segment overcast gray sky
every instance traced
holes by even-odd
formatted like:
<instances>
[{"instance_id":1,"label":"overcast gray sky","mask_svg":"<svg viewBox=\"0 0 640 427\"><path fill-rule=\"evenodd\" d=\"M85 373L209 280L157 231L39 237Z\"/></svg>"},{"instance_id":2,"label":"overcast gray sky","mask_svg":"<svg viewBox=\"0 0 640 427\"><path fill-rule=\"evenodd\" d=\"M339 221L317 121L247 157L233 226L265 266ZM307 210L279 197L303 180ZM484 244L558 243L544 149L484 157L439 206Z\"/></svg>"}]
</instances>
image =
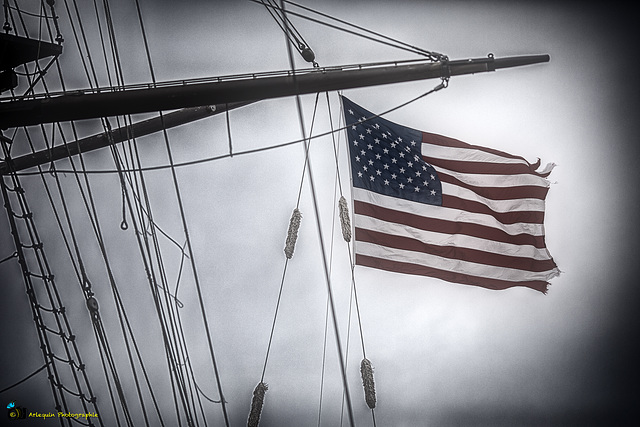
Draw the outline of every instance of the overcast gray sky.
<instances>
[{"instance_id":1,"label":"overcast gray sky","mask_svg":"<svg viewBox=\"0 0 640 427\"><path fill-rule=\"evenodd\" d=\"M547 246L562 272L545 296L526 288L495 291L357 267L355 272L367 354L375 369L378 425L624 425L638 399L637 311L638 191L637 59L632 43L637 21L628 10L578 3L476 1L424 2L399 0L392 2L301 2L328 14L455 59L548 53L552 61L534 66L452 78L448 88L391 113L386 118L404 125L557 165L552 174L545 219ZM260 378L285 258L283 250L290 215L296 203L305 156L301 144L180 168L177 172L232 426L246 423L252 392ZM264 8L252 2L143 2L141 6L158 81L285 69L289 66L283 35ZM305 179L300 206L303 218L295 254L289 263L265 381L269 384L261 426L318 424L326 302L326 291L310 190ZM164 409L171 414L172 403L157 323L133 230L121 231L121 190L115 173L89 176L110 261ZM84 302L38 175L21 177L52 269L65 302L102 409L109 408L97 352ZM18 264L12 261L0 264L2 329L1 389L19 380L43 364ZM260 102L229 113L234 152L296 140L300 135L294 97ZM417 58L410 54L292 17L322 66ZM59 174L108 333L124 358L123 344L105 272L73 174ZM168 131L176 162L207 158L229 152L224 115ZM150 81L133 1L110 1L126 84ZM178 292L195 371L206 394L218 398L191 275L186 269ZM331 242L335 189L335 167L331 137L312 142L311 156L325 243ZM184 237L169 169L146 173L156 223L182 245ZM436 86L437 80L344 91L346 96L372 112L384 112ZM336 231L333 248L332 273L341 337L347 337L350 278L347 247ZM331 328L328 337L321 424L339 425L342 394L339 368ZM44 372L2 395L2 403L13 399L30 410L54 411ZM372 424L363 398L358 366L362 357L357 328L352 322L347 373L358 426ZM62 3L57 6L65 42L60 62L70 89L88 87ZM168 163L161 135L138 139L144 167ZM176 282L181 259L176 245L161 239L170 284ZM108 149L85 155L87 169L114 169ZM0 259L14 251L5 214L0 221ZM95 62L101 64L98 35L89 9L85 20ZM330 131L326 99L321 97L313 133ZM340 161L342 185L349 200L348 166L341 134ZM307 131L310 127L315 95L302 97ZM219 405L208 404L209 425L223 425ZM17 131L13 154L28 151L23 131ZM334 126L338 123L339 103L336 93L329 94ZM98 121L78 124L81 134L98 132ZM122 369L127 391L134 400L132 381ZM37 11L36 1L24 3L25 10ZM69 161L60 161L57 168L69 169ZM57 76L50 75L51 87L56 89ZM109 84L102 72L101 85Z\"/></svg>"}]
</instances>

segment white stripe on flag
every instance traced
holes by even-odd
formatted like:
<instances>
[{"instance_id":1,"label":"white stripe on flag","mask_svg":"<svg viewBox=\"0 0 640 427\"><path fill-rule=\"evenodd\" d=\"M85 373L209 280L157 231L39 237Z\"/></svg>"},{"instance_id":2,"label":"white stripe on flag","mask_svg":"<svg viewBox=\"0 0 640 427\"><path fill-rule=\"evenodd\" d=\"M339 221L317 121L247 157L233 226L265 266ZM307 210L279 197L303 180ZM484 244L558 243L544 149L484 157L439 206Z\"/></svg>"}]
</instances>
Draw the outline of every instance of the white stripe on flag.
<instances>
[{"instance_id":1,"label":"white stripe on flag","mask_svg":"<svg viewBox=\"0 0 640 427\"><path fill-rule=\"evenodd\" d=\"M472 148L462 148L445 146L426 143L422 142L422 155L433 158L437 158L455 161L462 160L472 162L479 162L498 163L503 164L507 163L512 164L520 164L527 165L527 162L522 159L513 158L500 156L495 154Z\"/></svg>"},{"instance_id":2,"label":"white stripe on flag","mask_svg":"<svg viewBox=\"0 0 640 427\"><path fill-rule=\"evenodd\" d=\"M476 174L455 172L441 167L436 167L437 171L445 173L454 177L467 184L480 187L498 187L503 188L521 186L537 186L543 188L548 188L550 185L550 181L546 179L530 174L506 175Z\"/></svg>"}]
</instances>

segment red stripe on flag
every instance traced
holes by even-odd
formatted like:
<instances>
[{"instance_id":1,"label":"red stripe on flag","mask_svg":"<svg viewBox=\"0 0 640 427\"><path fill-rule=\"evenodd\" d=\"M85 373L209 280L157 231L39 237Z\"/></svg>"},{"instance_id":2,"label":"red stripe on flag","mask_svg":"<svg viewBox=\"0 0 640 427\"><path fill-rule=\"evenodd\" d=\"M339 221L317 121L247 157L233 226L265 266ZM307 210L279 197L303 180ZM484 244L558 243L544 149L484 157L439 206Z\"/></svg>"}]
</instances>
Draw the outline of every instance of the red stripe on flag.
<instances>
[{"instance_id":1,"label":"red stripe on flag","mask_svg":"<svg viewBox=\"0 0 640 427\"><path fill-rule=\"evenodd\" d=\"M539 248L546 248L543 236L535 236L524 233L515 235L511 235L503 231L498 229L477 224L450 221L434 218L427 218L405 212L398 211L367 203L355 200L354 203L354 210L355 214L365 215L385 221L410 226L421 230L430 231L446 234L461 234L499 242L521 245L529 245Z\"/></svg>"},{"instance_id":2,"label":"red stripe on flag","mask_svg":"<svg viewBox=\"0 0 640 427\"><path fill-rule=\"evenodd\" d=\"M426 132L422 132L422 142L425 143L455 148L460 148L477 150L496 155L504 158L521 160L532 167L536 166L529 171L532 172L539 167L540 163L539 161L535 164L530 164L527 160L520 156L514 155L501 151L482 146L472 145L456 139L436 134Z\"/></svg>"},{"instance_id":3,"label":"red stripe on flag","mask_svg":"<svg viewBox=\"0 0 640 427\"><path fill-rule=\"evenodd\" d=\"M519 281L519 282L479 277L448 271L426 266L407 263L372 257L360 254L356 254L356 264L358 265L400 273L433 277L454 283L478 286L495 290L501 290L517 286L524 286L545 293L547 292L548 283L545 281Z\"/></svg>"},{"instance_id":4,"label":"red stripe on flag","mask_svg":"<svg viewBox=\"0 0 640 427\"><path fill-rule=\"evenodd\" d=\"M482 197L493 200L507 200L527 198L533 198L543 200L545 199L549 189L548 187L542 187L533 185L525 186L499 187L483 187L475 186L462 182L457 178L438 170L438 177L441 181L459 186L470 190Z\"/></svg>"},{"instance_id":5,"label":"red stripe on flag","mask_svg":"<svg viewBox=\"0 0 640 427\"><path fill-rule=\"evenodd\" d=\"M367 242L386 247L411 251L439 256L444 258L460 260L474 263L534 272L543 272L551 270L557 266L551 259L543 260L511 256L462 247L450 246L441 246L429 244L407 237L387 234L380 232L358 228L355 228L355 236L357 241Z\"/></svg>"},{"instance_id":6,"label":"red stripe on flag","mask_svg":"<svg viewBox=\"0 0 640 427\"><path fill-rule=\"evenodd\" d=\"M496 212L483 203L460 198L455 196L447 195L443 195L443 199L442 206L463 211L488 215L493 217L499 222L506 225L519 223L538 224L542 224L544 220L544 212L538 211L523 211L501 212Z\"/></svg>"},{"instance_id":7,"label":"red stripe on flag","mask_svg":"<svg viewBox=\"0 0 640 427\"><path fill-rule=\"evenodd\" d=\"M513 163L475 162L451 160L425 156L423 152L423 159L437 169L438 167L461 173L478 174L507 175L532 174L532 172L529 166L523 164Z\"/></svg>"}]
</instances>

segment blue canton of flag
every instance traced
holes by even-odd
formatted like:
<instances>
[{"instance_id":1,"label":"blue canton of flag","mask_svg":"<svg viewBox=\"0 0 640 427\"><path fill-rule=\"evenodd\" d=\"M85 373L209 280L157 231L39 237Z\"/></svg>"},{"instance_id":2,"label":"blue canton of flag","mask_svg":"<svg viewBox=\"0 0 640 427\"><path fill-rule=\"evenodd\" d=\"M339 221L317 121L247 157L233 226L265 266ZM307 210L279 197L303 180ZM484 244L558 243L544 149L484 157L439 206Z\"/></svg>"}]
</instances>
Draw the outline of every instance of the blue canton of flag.
<instances>
[{"instance_id":1,"label":"blue canton of flag","mask_svg":"<svg viewBox=\"0 0 640 427\"><path fill-rule=\"evenodd\" d=\"M351 163L353 184L354 186L385 195L432 205L442 205L442 187L436 171L432 166L423 160L421 151L422 132L398 125L375 115L343 97L343 101Z\"/></svg>"}]
</instances>

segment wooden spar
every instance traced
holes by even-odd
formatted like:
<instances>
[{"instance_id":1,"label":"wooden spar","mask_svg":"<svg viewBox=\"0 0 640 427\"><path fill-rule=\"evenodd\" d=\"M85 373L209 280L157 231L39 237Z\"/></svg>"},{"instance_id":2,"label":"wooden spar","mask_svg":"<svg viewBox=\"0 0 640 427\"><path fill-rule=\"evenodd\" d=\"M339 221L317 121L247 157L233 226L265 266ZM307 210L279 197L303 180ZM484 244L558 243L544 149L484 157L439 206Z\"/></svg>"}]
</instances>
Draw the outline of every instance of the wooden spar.
<instances>
[{"instance_id":1,"label":"wooden spar","mask_svg":"<svg viewBox=\"0 0 640 427\"><path fill-rule=\"evenodd\" d=\"M40 151L14 158L11 167L5 161L0 163L0 175L5 175L12 171L18 171L58 160L82 153L91 151L134 138L140 137L201 119L250 104L252 102L238 102L230 104L222 104L182 109L173 113L164 114L162 118L156 117L112 130L110 135L106 132Z\"/></svg>"},{"instance_id":2,"label":"wooden spar","mask_svg":"<svg viewBox=\"0 0 640 427\"><path fill-rule=\"evenodd\" d=\"M549 61L549 55L538 55L515 57L495 58L491 55L485 58L440 62L341 70L321 68L302 74L252 78L150 88L90 93L68 94L39 99L0 102L0 129L40 124L168 110L190 107L265 99L394 83L426 79L441 78L482 72Z\"/></svg>"}]
</instances>

